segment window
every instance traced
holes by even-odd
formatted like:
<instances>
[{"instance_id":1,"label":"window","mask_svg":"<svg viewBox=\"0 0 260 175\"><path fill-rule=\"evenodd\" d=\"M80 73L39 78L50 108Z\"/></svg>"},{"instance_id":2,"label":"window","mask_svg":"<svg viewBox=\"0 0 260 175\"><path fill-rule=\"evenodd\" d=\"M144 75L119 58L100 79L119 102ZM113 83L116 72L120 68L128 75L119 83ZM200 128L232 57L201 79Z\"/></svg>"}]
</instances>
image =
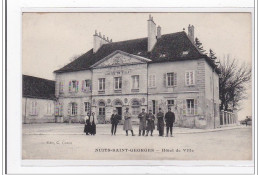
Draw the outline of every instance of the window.
<instances>
[{"instance_id":1,"label":"window","mask_svg":"<svg viewBox=\"0 0 260 175\"><path fill-rule=\"evenodd\" d=\"M64 82L62 81L60 82L59 83L59 92L60 94L64 93Z\"/></svg>"},{"instance_id":2,"label":"window","mask_svg":"<svg viewBox=\"0 0 260 175\"><path fill-rule=\"evenodd\" d=\"M105 91L105 78L100 78L99 81L99 91Z\"/></svg>"},{"instance_id":3,"label":"window","mask_svg":"<svg viewBox=\"0 0 260 175\"><path fill-rule=\"evenodd\" d=\"M59 102L56 103L55 115L58 116L62 116L63 112L63 103Z\"/></svg>"},{"instance_id":4,"label":"window","mask_svg":"<svg viewBox=\"0 0 260 175\"><path fill-rule=\"evenodd\" d=\"M190 51L183 51L182 56L187 56L189 52Z\"/></svg>"},{"instance_id":5,"label":"window","mask_svg":"<svg viewBox=\"0 0 260 175\"><path fill-rule=\"evenodd\" d=\"M90 111L90 103L88 102L84 102L85 112L86 113Z\"/></svg>"},{"instance_id":6,"label":"window","mask_svg":"<svg viewBox=\"0 0 260 175\"><path fill-rule=\"evenodd\" d=\"M99 115L101 116L105 116L105 103L101 101L100 103L99 101Z\"/></svg>"},{"instance_id":7,"label":"window","mask_svg":"<svg viewBox=\"0 0 260 175\"><path fill-rule=\"evenodd\" d=\"M185 83L187 86L194 85L195 85L195 72L193 71L186 71L185 76Z\"/></svg>"},{"instance_id":8,"label":"window","mask_svg":"<svg viewBox=\"0 0 260 175\"><path fill-rule=\"evenodd\" d=\"M78 81L74 80L72 81L70 81L69 84L69 92L78 92Z\"/></svg>"},{"instance_id":9,"label":"window","mask_svg":"<svg viewBox=\"0 0 260 175\"><path fill-rule=\"evenodd\" d=\"M167 100L168 107L169 106L173 106L174 104L174 100Z\"/></svg>"},{"instance_id":10,"label":"window","mask_svg":"<svg viewBox=\"0 0 260 175\"><path fill-rule=\"evenodd\" d=\"M77 115L77 103L72 103L71 106L71 115L73 116Z\"/></svg>"},{"instance_id":11,"label":"window","mask_svg":"<svg viewBox=\"0 0 260 175\"><path fill-rule=\"evenodd\" d=\"M140 112L140 105L139 101L135 100L132 102L132 114L134 115L138 115Z\"/></svg>"},{"instance_id":12,"label":"window","mask_svg":"<svg viewBox=\"0 0 260 175\"><path fill-rule=\"evenodd\" d=\"M114 79L115 85L114 89L115 87L115 90L121 90L122 88L122 77L115 77Z\"/></svg>"},{"instance_id":13,"label":"window","mask_svg":"<svg viewBox=\"0 0 260 175\"><path fill-rule=\"evenodd\" d=\"M187 102L187 114L194 114L194 99L188 99L186 100Z\"/></svg>"},{"instance_id":14,"label":"window","mask_svg":"<svg viewBox=\"0 0 260 175\"><path fill-rule=\"evenodd\" d=\"M154 75L149 75L149 79L148 86L151 87L156 87L156 83L155 82L156 76Z\"/></svg>"},{"instance_id":15,"label":"window","mask_svg":"<svg viewBox=\"0 0 260 175\"><path fill-rule=\"evenodd\" d=\"M51 114L51 110L52 106L50 102L48 102L47 105L47 109L46 114L50 114L49 115Z\"/></svg>"},{"instance_id":16,"label":"window","mask_svg":"<svg viewBox=\"0 0 260 175\"><path fill-rule=\"evenodd\" d=\"M139 75L135 75L133 76L132 77L132 89L139 89Z\"/></svg>"},{"instance_id":17,"label":"window","mask_svg":"<svg viewBox=\"0 0 260 175\"><path fill-rule=\"evenodd\" d=\"M34 100L31 104L31 115L37 115L37 102L35 101Z\"/></svg>"},{"instance_id":18,"label":"window","mask_svg":"<svg viewBox=\"0 0 260 175\"><path fill-rule=\"evenodd\" d=\"M167 85L168 87L172 87L176 85L177 85L177 74L172 72L173 73L167 73Z\"/></svg>"},{"instance_id":19,"label":"window","mask_svg":"<svg viewBox=\"0 0 260 175\"><path fill-rule=\"evenodd\" d=\"M197 99L187 99L183 101L183 114L186 115L196 115L198 114L197 109Z\"/></svg>"},{"instance_id":20,"label":"window","mask_svg":"<svg viewBox=\"0 0 260 175\"><path fill-rule=\"evenodd\" d=\"M86 92L91 91L91 80L83 80L82 83L82 91Z\"/></svg>"}]
</instances>

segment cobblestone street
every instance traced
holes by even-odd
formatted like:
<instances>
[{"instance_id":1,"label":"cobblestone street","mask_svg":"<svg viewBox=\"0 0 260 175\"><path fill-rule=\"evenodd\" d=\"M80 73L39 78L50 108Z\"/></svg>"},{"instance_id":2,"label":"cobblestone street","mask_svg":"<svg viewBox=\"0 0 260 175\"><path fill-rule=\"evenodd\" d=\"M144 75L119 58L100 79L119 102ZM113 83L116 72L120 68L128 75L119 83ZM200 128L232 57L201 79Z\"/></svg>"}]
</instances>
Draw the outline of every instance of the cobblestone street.
<instances>
[{"instance_id":1,"label":"cobblestone street","mask_svg":"<svg viewBox=\"0 0 260 175\"><path fill-rule=\"evenodd\" d=\"M85 160L90 160L94 159L99 160L105 159L118 160L150 160L154 159L169 160L248 160L252 159L252 127L239 126L213 130L206 130L183 128L174 128L174 137L158 137L158 131L154 131L154 136L142 137L138 137L138 126L134 124L134 131L136 136L126 136L120 124L118 127L117 136L110 136L110 125L97 125L97 136L88 136L84 135L83 130L84 125L80 124L59 124L51 123L49 124L29 124L23 125L23 146L22 155L23 159L62 159Z\"/></svg>"}]
</instances>

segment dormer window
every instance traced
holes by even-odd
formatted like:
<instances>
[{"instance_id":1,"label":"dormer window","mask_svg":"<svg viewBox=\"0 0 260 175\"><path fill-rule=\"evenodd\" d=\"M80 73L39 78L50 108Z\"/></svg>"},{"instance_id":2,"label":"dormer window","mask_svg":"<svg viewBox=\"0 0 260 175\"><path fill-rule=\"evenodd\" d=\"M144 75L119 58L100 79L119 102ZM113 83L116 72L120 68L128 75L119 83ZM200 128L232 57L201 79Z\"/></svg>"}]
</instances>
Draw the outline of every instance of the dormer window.
<instances>
[{"instance_id":1,"label":"dormer window","mask_svg":"<svg viewBox=\"0 0 260 175\"><path fill-rule=\"evenodd\" d=\"M166 56L166 54L160 54L160 58L165 58Z\"/></svg>"},{"instance_id":2,"label":"dormer window","mask_svg":"<svg viewBox=\"0 0 260 175\"><path fill-rule=\"evenodd\" d=\"M183 51L182 55L183 57L188 55L189 51Z\"/></svg>"}]
</instances>

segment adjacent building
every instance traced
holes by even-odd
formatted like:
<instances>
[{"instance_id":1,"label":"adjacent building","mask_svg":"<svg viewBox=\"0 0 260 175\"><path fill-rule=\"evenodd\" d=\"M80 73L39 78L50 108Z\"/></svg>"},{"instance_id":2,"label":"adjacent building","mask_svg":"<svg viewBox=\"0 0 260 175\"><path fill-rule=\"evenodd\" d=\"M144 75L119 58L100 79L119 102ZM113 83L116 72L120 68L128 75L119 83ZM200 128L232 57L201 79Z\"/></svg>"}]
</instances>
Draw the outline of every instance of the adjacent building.
<instances>
[{"instance_id":1,"label":"adjacent building","mask_svg":"<svg viewBox=\"0 0 260 175\"><path fill-rule=\"evenodd\" d=\"M93 36L93 48L70 63L60 69L55 71L56 78L55 91L55 95L57 99L56 108L56 115L60 117L62 122L81 122L86 114L90 111L96 113L99 123L106 123L109 119L115 107L120 115L126 110L127 106L137 122L137 116L143 107L147 110L151 109L155 115L161 107L165 113L169 106L175 112L177 125L182 127L199 128L215 128L220 126L219 107L220 102L219 97L219 71L214 62L206 55L201 53L194 44L194 26L189 25L187 34L185 31L161 35L161 26L157 26L150 15L148 21L148 36L144 38L115 42L96 32Z\"/></svg>"},{"instance_id":2,"label":"adjacent building","mask_svg":"<svg viewBox=\"0 0 260 175\"><path fill-rule=\"evenodd\" d=\"M55 122L55 113L54 108L56 103L55 90L55 82L53 81L40 78L26 75L23 75L22 78L23 82L22 83L23 90L22 99L22 122L25 123L38 123Z\"/></svg>"}]
</instances>

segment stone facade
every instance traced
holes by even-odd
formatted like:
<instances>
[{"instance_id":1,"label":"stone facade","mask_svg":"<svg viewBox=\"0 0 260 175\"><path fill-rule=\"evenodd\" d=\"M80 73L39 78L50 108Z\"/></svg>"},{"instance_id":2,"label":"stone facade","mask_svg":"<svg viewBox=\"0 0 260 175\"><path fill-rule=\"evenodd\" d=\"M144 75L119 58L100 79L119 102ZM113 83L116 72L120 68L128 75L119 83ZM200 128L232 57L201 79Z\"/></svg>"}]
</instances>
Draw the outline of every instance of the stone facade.
<instances>
[{"instance_id":1,"label":"stone facade","mask_svg":"<svg viewBox=\"0 0 260 175\"><path fill-rule=\"evenodd\" d=\"M55 102L54 100L46 99L29 98L23 97L22 100L22 122L25 123L51 123L55 122L55 117L54 112Z\"/></svg>"},{"instance_id":2,"label":"stone facade","mask_svg":"<svg viewBox=\"0 0 260 175\"><path fill-rule=\"evenodd\" d=\"M89 110L96 113L99 123L107 123L112 113L112 110L116 108L122 114L127 106L134 117L134 121L138 121L137 115L143 107L147 110L152 109L156 115L160 106L166 112L170 106L176 115L176 120L177 126L193 128L213 128L219 127L219 116L218 75L212 69L204 59L176 61L172 62L154 63L149 64L149 59L135 57L122 52L116 52L92 66L91 70L80 71L67 73L62 73L56 74L56 94L60 102L63 106L63 121L72 122L80 122L87 113L85 103L88 102L90 106ZM91 88L86 91L84 89L85 80L91 80ZM70 85L72 81L78 82L76 90L70 90ZM77 113L72 115L72 103L77 104ZM104 87L99 87L102 86L101 79L104 79ZM213 103L215 103L215 112L214 110ZM120 87L116 88L117 83ZM214 76L214 85L212 82Z\"/></svg>"},{"instance_id":3,"label":"stone facade","mask_svg":"<svg viewBox=\"0 0 260 175\"><path fill-rule=\"evenodd\" d=\"M214 61L204 54L200 52L194 44L194 25L189 25L188 30L188 34L184 31L162 35L160 26L157 27L153 18L150 14L147 24L148 33L146 38L142 38L124 41L114 42L95 32L94 37L93 48L69 64L56 71L56 96L58 100L57 114L66 122L80 122L88 111L95 112L99 123L107 123L112 113L113 109L117 109L120 115L128 108L133 116L133 121L138 122L137 116L143 107L147 112L150 108L155 115L161 107L165 113L169 106L176 113L176 126L195 128L216 128L220 126L219 107L219 71Z\"/></svg>"}]
</instances>

